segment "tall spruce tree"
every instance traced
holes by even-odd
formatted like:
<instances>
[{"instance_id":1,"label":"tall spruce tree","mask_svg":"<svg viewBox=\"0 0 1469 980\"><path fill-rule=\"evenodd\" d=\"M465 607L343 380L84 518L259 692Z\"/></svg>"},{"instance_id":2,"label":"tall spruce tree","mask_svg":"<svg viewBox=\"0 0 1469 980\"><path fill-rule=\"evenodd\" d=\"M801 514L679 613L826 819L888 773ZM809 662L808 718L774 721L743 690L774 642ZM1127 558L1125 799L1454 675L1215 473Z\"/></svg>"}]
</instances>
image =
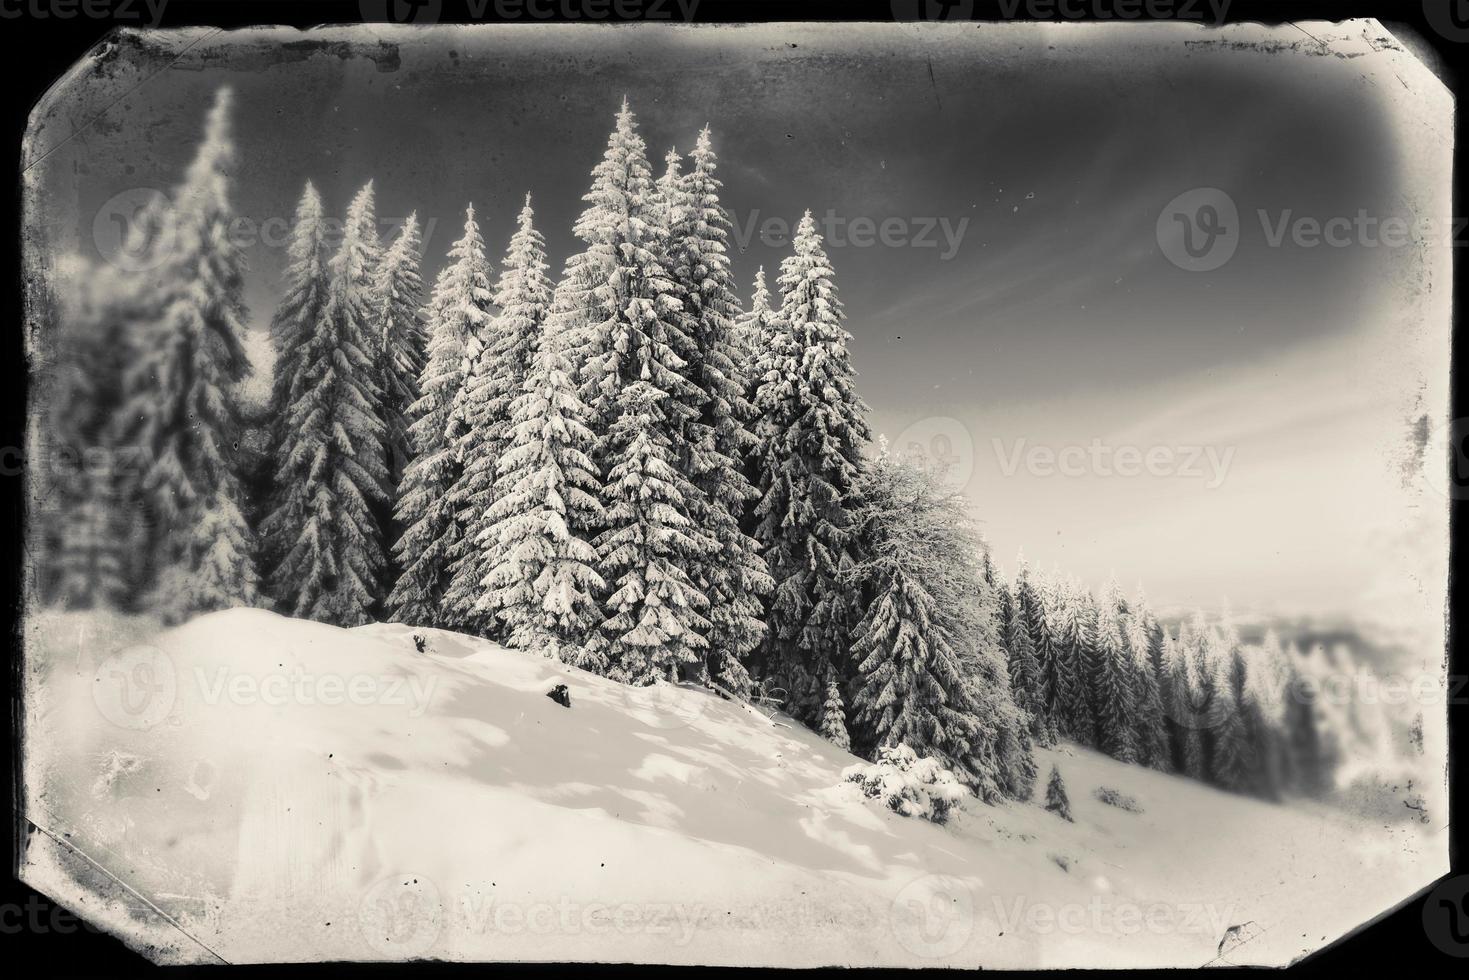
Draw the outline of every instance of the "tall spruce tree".
<instances>
[{"instance_id":1,"label":"tall spruce tree","mask_svg":"<svg viewBox=\"0 0 1469 980\"><path fill-rule=\"evenodd\" d=\"M325 220L320 195L308 179L295 211L282 286L283 294L270 323L270 337L275 357L270 404L271 430L269 434L272 460L283 459L296 434L291 427L290 408L301 396L306 377L301 368L326 301L329 286ZM272 570L295 542L295 531L305 523L305 499L289 484L279 484L273 472L268 514L262 524L261 551L263 567ZM271 597L279 604L286 600L271 587ZM300 512L289 509L296 506L303 508Z\"/></svg>"},{"instance_id":2,"label":"tall spruce tree","mask_svg":"<svg viewBox=\"0 0 1469 980\"><path fill-rule=\"evenodd\" d=\"M959 498L937 480L885 452L865 472L860 517L866 556L848 582L873 597L855 631L851 652L857 666L852 703L856 743L866 751L906 744L920 755L934 756L985 801L1028 796L1034 776L1025 714L1014 703L994 627L994 596L979 564L980 543Z\"/></svg>"},{"instance_id":3,"label":"tall spruce tree","mask_svg":"<svg viewBox=\"0 0 1469 980\"><path fill-rule=\"evenodd\" d=\"M1292 776L1286 722L1285 698L1289 677L1278 635L1272 630L1267 632L1260 645L1246 648L1243 652L1244 677L1239 704L1249 755L1251 776L1248 787L1252 792L1269 799L1280 799L1289 786Z\"/></svg>"},{"instance_id":4,"label":"tall spruce tree","mask_svg":"<svg viewBox=\"0 0 1469 980\"><path fill-rule=\"evenodd\" d=\"M1015 701L1030 716L1029 731L1038 744L1045 746L1054 744L1055 736L1045 704L1040 664L1036 655L1030 627L1030 612L1035 602L1028 566L1021 554L1017 559L1017 570L1012 588L1007 594L1008 610L1005 618L1005 644L1012 690Z\"/></svg>"},{"instance_id":5,"label":"tall spruce tree","mask_svg":"<svg viewBox=\"0 0 1469 980\"><path fill-rule=\"evenodd\" d=\"M794 236L794 254L783 261L779 281L781 292L780 328L756 364L761 383L756 395L759 491L757 539L762 546L775 585L768 614L763 668L786 689L790 710L804 720L813 720L820 705L820 680L829 668L849 675L848 637L858 618L858 597L843 585L858 557L851 512L860 504L855 493L863 466L863 448L870 438L865 405L857 395L834 273L809 210L803 217Z\"/></svg>"},{"instance_id":6,"label":"tall spruce tree","mask_svg":"<svg viewBox=\"0 0 1469 980\"><path fill-rule=\"evenodd\" d=\"M310 333L303 337L297 379L288 383L293 398L285 407L289 435L276 462L277 505L267 519L268 534L286 544L270 577L272 592L291 615L348 627L370 621L380 594L384 558L379 509L386 497L387 470L371 321L373 276L379 255L372 183L368 183L354 198L345 217L342 242L328 265L328 284L324 303Z\"/></svg>"},{"instance_id":7,"label":"tall spruce tree","mask_svg":"<svg viewBox=\"0 0 1469 980\"><path fill-rule=\"evenodd\" d=\"M505 627L507 643L512 647L541 650L576 666L603 673L608 666L600 650L587 642L602 619L595 598L606 585L596 571L598 556L589 539L603 522L598 477L590 457L596 438L584 421L590 413L577 396L572 364L555 321L545 323L519 396L511 405L510 445L500 465L495 500L485 515L491 523L479 533L481 553L497 559L481 583L485 588L473 612L480 616L496 615ZM529 245L507 261L507 269L521 269L522 281L503 294L506 317L536 317L535 306L524 299L538 295L536 247Z\"/></svg>"},{"instance_id":8,"label":"tall spruce tree","mask_svg":"<svg viewBox=\"0 0 1469 980\"><path fill-rule=\"evenodd\" d=\"M771 295L766 282L764 265L758 267L754 279L749 309L737 318L734 333L734 348L738 353L738 364L748 366L745 375L747 400L753 405L760 380L754 369L760 355L777 329L778 312L771 308Z\"/></svg>"},{"instance_id":9,"label":"tall spruce tree","mask_svg":"<svg viewBox=\"0 0 1469 980\"><path fill-rule=\"evenodd\" d=\"M1322 702L1323 685L1329 681L1332 673L1323 645L1315 644L1307 655L1302 655L1294 643L1290 645L1288 659L1292 666L1291 696L1288 700L1287 718L1293 757L1299 773L1299 784L1305 793L1318 796L1329 792L1334 784L1334 772L1339 761L1336 743L1328 726L1326 707Z\"/></svg>"},{"instance_id":10,"label":"tall spruce tree","mask_svg":"<svg viewBox=\"0 0 1469 980\"><path fill-rule=\"evenodd\" d=\"M1210 630L1206 635L1204 667L1207 672L1208 698L1204 733L1208 771L1212 781L1227 789L1243 792L1249 788L1251 773L1245 726L1239 708L1243 676L1243 666L1239 658L1237 635L1227 621L1225 625Z\"/></svg>"},{"instance_id":11,"label":"tall spruce tree","mask_svg":"<svg viewBox=\"0 0 1469 980\"><path fill-rule=\"evenodd\" d=\"M1168 718L1175 770L1197 780L1204 781L1207 777L1207 767L1202 732L1205 725L1208 705L1201 664L1202 654L1201 650L1202 638L1191 623L1181 625L1177 640L1165 635L1163 655L1167 679L1165 708Z\"/></svg>"},{"instance_id":12,"label":"tall spruce tree","mask_svg":"<svg viewBox=\"0 0 1469 980\"><path fill-rule=\"evenodd\" d=\"M683 371L696 390L698 416L691 419L684 430L689 475L697 491L690 511L694 522L715 547L699 564L695 579L709 601L708 670L729 689L745 697L752 685L743 659L760 644L765 632L761 599L773 585L756 541L741 529L741 520L756 494L742 467L756 441L749 428L755 412L746 398L746 383L734 325L740 313L726 252L731 223L719 199L721 184L707 126L697 138L688 173L680 176L672 165L666 185L661 188L670 234L668 250L670 274L682 306L683 332L693 340L692 354Z\"/></svg>"},{"instance_id":13,"label":"tall spruce tree","mask_svg":"<svg viewBox=\"0 0 1469 980\"><path fill-rule=\"evenodd\" d=\"M456 449L463 468L449 495L456 509L463 512L464 545L451 570L451 577L443 600L449 620L486 635L496 631L495 607L518 599L508 595L483 601L488 577L504 560L499 535L489 530L502 519L494 509L499 495L512 489L498 483L503 462L514 441L513 402L522 395L551 304L553 287L548 277L544 241L536 226L528 194L504 258L494 299L499 312L486 332L486 345L472 364L464 383L464 426ZM595 493L595 483L586 487Z\"/></svg>"},{"instance_id":14,"label":"tall spruce tree","mask_svg":"<svg viewBox=\"0 0 1469 980\"><path fill-rule=\"evenodd\" d=\"M403 469L412 455L408 429L411 419L411 407L419 398L418 384L425 360L426 336L421 315L423 288L420 271L422 241L417 216L414 212L408 216L393 243L382 255L376 269L372 297L372 330L383 418L385 423L389 485L395 489L401 480Z\"/></svg>"},{"instance_id":15,"label":"tall spruce tree","mask_svg":"<svg viewBox=\"0 0 1469 980\"><path fill-rule=\"evenodd\" d=\"M1140 598L1131 605L1131 612L1125 619L1124 641L1134 687L1136 713L1134 733L1138 764L1165 771L1171 770L1159 676L1152 657L1154 631L1150 613Z\"/></svg>"},{"instance_id":16,"label":"tall spruce tree","mask_svg":"<svg viewBox=\"0 0 1469 980\"><path fill-rule=\"evenodd\" d=\"M604 529L596 538L600 575L609 591L601 600L605 616L588 655L606 660L611 677L643 685L684 665L701 664L708 653L708 600L696 582L697 571L716 546L692 518L697 490L681 467L680 449L686 425L697 417L698 390L684 373L696 355L675 285L669 273L666 204L656 190L632 110L624 100L574 231L586 248L569 259L552 305L556 331L568 338L595 442L592 461L603 476Z\"/></svg>"},{"instance_id":17,"label":"tall spruce tree","mask_svg":"<svg viewBox=\"0 0 1469 980\"><path fill-rule=\"evenodd\" d=\"M33 437L42 444L35 453L52 464L32 470L28 511L38 551L34 565L36 588L43 600L70 608L129 608L134 598L133 540L139 529L130 523L121 493L136 467L137 455L113 443L113 424L121 406L123 366L127 363L128 333L137 326L131 277L109 267L78 264L73 270L57 269L69 287L58 295L58 328L51 363L35 366L50 382Z\"/></svg>"},{"instance_id":18,"label":"tall spruce tree","mask_svg":"<svg viewBox=\"0 0 1469 980\"><path fill-rule=\"evenodd\" d=\"M1055 658L1056 664L1054 694L1059 733L1086 746L1097 746L1096 724L1087 690L1087 666L1091 659L1096 627L1096 613L1094 601L1075 580L1067 580L1057 592L1059 611Z\"/></svg>"},{"instance_id":19,"label":"tall spruce tree","mask_svg":"<svg viewBox=\"0 0 1469 980\"><path fill-rule=\"evenodd\" d=\"M1046 716L1047 726L1054 736L1061 737L1061 725L1059 707L1059 693L1063 686L1061 675L1059 628L1059 597L1054 576L1041 574L1036 587L1030 592L1033 599L1029 612L1028 623L1040 671L1040 695Z\"/></svg>"},{"instance_id":20,"label":"tall spruce tree","mask_svg":"<svg viewBox=\"0 0 1469 980\"><path fill-rule=\"evenodd\" d=\"M229 177L236 156L228 124L233 95L221 87L206 118L204 137L171 203L156 217L147 312L140 320L135 362L123 378L124 405L116 420L113 444L138 447L143 462L136 488L160 519L141 544L152 576L149 602L167 622L177 622L194 614L259 601L254 536L245 518L244 493L234 456L240 432L240 409L235 387L251 370L242 346L244 256L232 240Z\"/></svg>"},{"instance_id":21,"label":"tall spruce tree","mask_svg":"<svg viewBox=\"0 0 1469 980\"><path fill-rule=\"evenodd\" d=\"M1137 761L1136 741L1136 693L1133 674L1114 604L1105 598L1096 611L1097 624L1092 652L1090 674L1098 748L1120 761L1131 763Z\"/></svg>"},{"instance_id":22,"label":"tall spruce tree","mask_svg":"<svg viewBox=\"0 0 1469 980\"><path fill-rule=\"evenodd\" d=\"M426 363L419 379L420 398L412 405L409 435L414 453L398 489L395 520L406 529L392 550L401 571L386 603L393 620L410 624L453 627L456 623L445 615L442 603L453 563L460 554L460 524L451 493L463 468L455 450L463 428L455 415L471 350L477 349L490 326L493 298L484 243L471 205L467 210L463 235L450 249L447 265L439 272L425 318L429 337Z\"/></svg>"}]
</instances>

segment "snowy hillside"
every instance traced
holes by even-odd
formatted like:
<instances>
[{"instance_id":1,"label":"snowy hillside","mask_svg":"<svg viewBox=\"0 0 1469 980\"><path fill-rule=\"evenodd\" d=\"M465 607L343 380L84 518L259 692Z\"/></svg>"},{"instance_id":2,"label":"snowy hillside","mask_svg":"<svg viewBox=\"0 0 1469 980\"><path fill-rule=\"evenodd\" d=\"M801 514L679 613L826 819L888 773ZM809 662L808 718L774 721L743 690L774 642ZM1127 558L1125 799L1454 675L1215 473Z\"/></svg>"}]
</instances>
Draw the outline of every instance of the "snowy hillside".
<instances>
[{"instance_id":1,"label":"snowy hillside","mask_svg":"<svg viewBox=\"0 0 1469 980\"><path fill-rule=\"evenodd\" d=\"M425 630L428 652L416 652L410 628L389 624L346 630L251 609L210 614L157 636L137 622L39 614L28 623L28 816L130 886L132 895L43 832L32 833L24 876L35 886L121 930L157 958L188 961L394 958L1014 967L1201 964L1215 960L1231 926L1223 962L1281 963L1326 944L1446 869L1443 840L1411 823L1356 828L1327 813L1273 806L1071 748L1037 752L1039 796L1053 764L1063 773L1075 824L1031 804L989 808L973 800L945 827L885 812L840 778L855 759L787 719L766 717L696 688L629 688L565 665L456 634ZM1131 800L1135 810L1107 804L1094 796L1104 786ZM545 696L559 682L569 686L569 709Z\"/></svg>"}]
</instances>

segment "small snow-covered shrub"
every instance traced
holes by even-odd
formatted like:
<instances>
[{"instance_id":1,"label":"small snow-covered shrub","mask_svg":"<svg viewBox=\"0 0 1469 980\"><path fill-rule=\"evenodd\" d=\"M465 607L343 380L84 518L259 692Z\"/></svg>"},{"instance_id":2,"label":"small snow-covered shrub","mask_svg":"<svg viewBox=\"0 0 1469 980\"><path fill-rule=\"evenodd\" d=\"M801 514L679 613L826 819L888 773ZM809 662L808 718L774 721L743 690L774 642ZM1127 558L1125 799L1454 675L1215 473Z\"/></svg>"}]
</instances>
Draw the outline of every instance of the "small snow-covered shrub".
<instances>
[{"instance_id":1,"label":"small snow-covered shrub","mask_svg":"<svg viewBox=\"0 0 1469 980\"><path fill-rule=\"evenodd\" d=\"M1143 812L1141 807L1135 799L1109 787L1099 787L1094 792L1095 798L1104 803L1134 813L1139 813Z\"/></svg>"},{"instance_id":2,"label":"small snow-covered shrub","mask_svg":"<svg viewBox=\"0 0 1469 980\"><path fill-rule=\"evenodd\" d=\"M844 780L858 784L867 797L881 800L888 808L905 816L919 817L943 824L967 792L951 771L932 758L918 756L908 745L899 743L896 747L882 748L875 763L850 766L842 772Z\"/></svg>"}]
</instances>

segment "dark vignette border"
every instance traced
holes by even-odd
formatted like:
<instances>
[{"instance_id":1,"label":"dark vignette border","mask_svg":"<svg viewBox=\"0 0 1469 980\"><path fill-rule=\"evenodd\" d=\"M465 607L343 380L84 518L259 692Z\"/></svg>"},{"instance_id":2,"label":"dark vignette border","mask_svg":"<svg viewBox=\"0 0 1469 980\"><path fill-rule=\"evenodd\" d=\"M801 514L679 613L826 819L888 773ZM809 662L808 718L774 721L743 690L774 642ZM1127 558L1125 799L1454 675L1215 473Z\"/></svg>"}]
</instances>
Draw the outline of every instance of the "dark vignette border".
<instances>
[{"instance_id":1,"label":"dark vignette border","mask_svg":"<svg viewBox=\"0 0 1469 980\"><path fill-rule=\"evenodd\" d=\"M39 19L26 15L0 24L0 62L7 77L3 96L6 194L0 233L4 313L0 320L0 426L0 446L25 446L28 374L23 339L26 297L36 286L25 279L21 264L19 147L30 109L60 76L117 25L110 21L80 17ZM1374 17L1383 22L1437 73L1458 99L1465 94L1465 55L1469 53L1469 2L1449 0L1230 0L1223 21L1268 23ZM24 480L4 479L0 481L0 601L9 656L3 678L9 737L4 755L5 785L9 816L9 859L0 893L0 909L19 910L21 917L40 906L47 917L55 906L16 878L21 843L34 831L20 813L20 745L21 603L25 558L23 551ZM1301 973L1341 974L1350 966L1385 965L1390 956L1397 971L1443 971L1464 964L1435 947L1424 930L1425 895L1419 896L1292 969ZM10 929L16 914L0 923L0 954L14 966L38 968L50 976L130 976L158 971L111 936L81 928L73 917L71 930ZM358 22L392 6L391 0L168 0L158 27L202 25L229 28L263 24L312 25ZM902 4L879 0L699 0L694 23L891 21ZM566 969L555 965L318 965L283 967L236 967L230 972L306 976L460 974L552 976ZM1460 608L1460 582L1451 557L1462 550L1466 502L1454 499L1450 515L1451 546L1448 637L1449 674L1463 677L1469 670L1454 613ZM1464 729L1465 698L1450 707L1451 819L1464 813L1465 789L1457 775L1464 756L1454 745ZM964 0L950 5L975 20L1047 19L1005 14L1017 4L1000 0ZM1466 262L1454 262L1453 352L1463 350L1465 335ZM675 968L577 965L578 972L644 977L675 976ZM1453 166L1454 214L1463 214L1468 163L1456 152ZM1450 825L1452 874L1468 874L1461 829ZM1451 389L1451 418L1469 417L1469 398L1455 371ZM439 22L468 21L465 0L441 0ZM1456 147L1469 146L1469 126L1458 112L1454 128ZM1463 25L1464 41L1449 39L1435 25ZM34 0L3 0L7 10L26 10ZM174 977L193 976L201 967L171 969ZM141 0L128 0L132 10L146 10Z\"/></svg>"}]
</instances>

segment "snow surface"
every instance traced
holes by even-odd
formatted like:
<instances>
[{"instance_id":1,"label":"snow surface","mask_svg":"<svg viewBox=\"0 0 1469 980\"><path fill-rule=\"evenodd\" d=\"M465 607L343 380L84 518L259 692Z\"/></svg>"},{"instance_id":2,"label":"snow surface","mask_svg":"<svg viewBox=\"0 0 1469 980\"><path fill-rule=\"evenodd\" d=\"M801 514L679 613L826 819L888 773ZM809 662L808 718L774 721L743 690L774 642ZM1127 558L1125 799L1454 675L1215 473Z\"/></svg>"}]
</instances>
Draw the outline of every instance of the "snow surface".
<instances>
[{"instance_id":1,"label":"snow surface","mask_svg":"<svg viewBox=\"0 0 1469 980\"><path fill-rule=\"evenodd\" d=\"M1443 822L1368 827L1323 810L1267 805L1069 747L1038 751L1037 801L1053 764L1063 773L1075 824L1027 804L991 808L970 799L945 827L883 810L840 776L856 759L795 724L691 687L628 688L561 663L457 634L385 624L345 630L253 609L209 614L161 635L139 620L42 613L28 620L27 799L29 819L67 842L32 833L24 876L160 960L236 962L333 959L564 960L772 965L1118 966L1288 962L1400 903L1447 869ZM1141 813L1107 805L1094 795L1104 785L1136 801ZM570 709L545 696L557 682L570 688ZM428 653L416 653L412 633L428 637Z\"/></svg>"}]
</instances>

